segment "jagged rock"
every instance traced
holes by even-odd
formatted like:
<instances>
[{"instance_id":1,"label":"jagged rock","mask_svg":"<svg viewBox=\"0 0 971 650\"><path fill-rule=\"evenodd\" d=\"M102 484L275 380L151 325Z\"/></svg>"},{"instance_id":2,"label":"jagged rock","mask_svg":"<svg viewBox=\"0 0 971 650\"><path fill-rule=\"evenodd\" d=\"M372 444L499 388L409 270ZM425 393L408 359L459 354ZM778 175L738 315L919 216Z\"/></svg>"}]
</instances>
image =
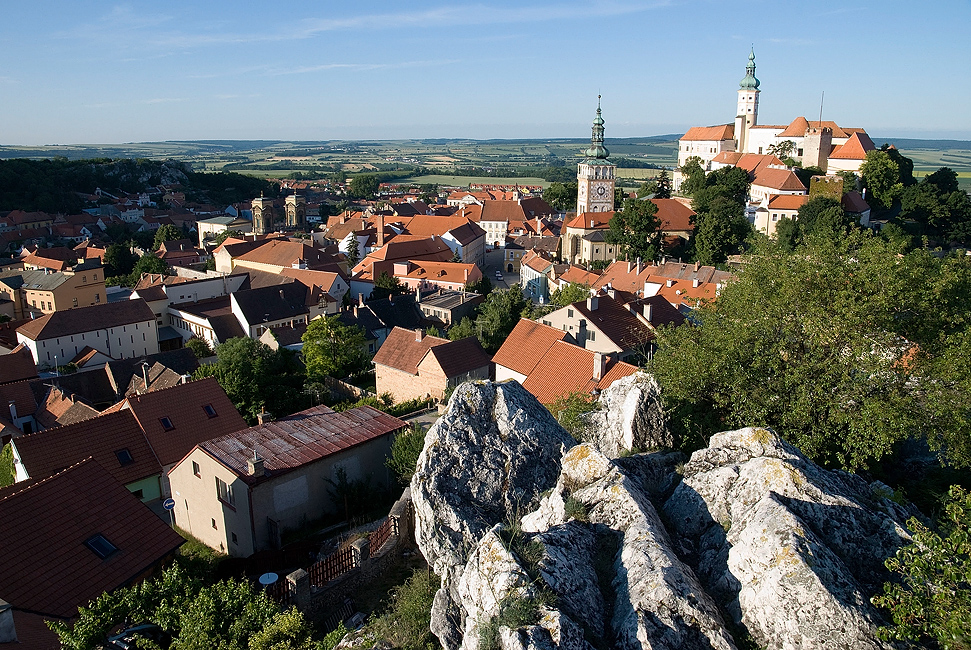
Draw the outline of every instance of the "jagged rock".
<instances>
[{"instance_id":1,"label":"jagged rock","mask_svg":"<svg viewBox=\"0 0 971 650\"><path fill-rule=\"evenodd\" d=\"M514 630L504 627L500 629L500 647L504 650L593 650L593 648L584 638L582 629L568 617L558 610L543 609L540 624L528 626Z\"/></svg>"},{"instance_id":2,"label":"jagged rock","mask_svg":"<svg viewBox=\"0 0 971 650\"><path fill-rule=\"evenodd\" d=\"M677 471L678 466L683 464L689 459L686 455L678 451L671 452L655 452L636 454L631 456L616 458L614 461L627 476L637 479L642 489L648 493L653 500L663 502L670 494L680 480L680 476Z\"/></svg>"},{"instance_id":3,"label":"jagged rock","mask_svg":"<svg viewBox=\"0 0 971 650\"><path fill-rule=\"evenodd\" d=\"M749 428L713 435L708 448L695 452L684 468L684 478L665 505L665 512L681 543L682 554L695 564L700 576L738 624L743 624L758 644L766 648L840 649L885 647L874 635L881 619L866 598L883 579L883 561L910 537L902 525L910 513L872 490L860 477L821 469L768 429Z\"/></svg>"},{"instance_id":4,"label":"jagged rock","mask_svg":"<svg viewBox=\"0 0 971 650\"><path fill-rule=\"evenodd\" d=\"M635 450L644 451L672 447L674 443L673 437L668 429L660 396L660 389L655 379L646 373L638 372L633 375L617 380L599 395L599 409L586 414L582 417L586 433L586 439L608 458L615 458Z\"/></svg>"},{"instance_id":5,"label":"jagged rock","mask_svg":"<svg viewBox=\"0 0 971 650\"><path fill-rule=\"evenodd\" d=\"M415 509L416 541L423 555L442 579L442 593L436 596L431 628L446 648L455 649L454 614L462 615L456 588L466 557L486 532L498 523L513 521L536 506L541 493L554 485L559 474L559 460L563 450L577 444L537 400L517 383L468 382L454 391L447 411L429 431L411 485Z\"/></svg>"},{"instance_id":6,"label":"jagged rock","mask_svg":"<svg viewBox=\"0 0 971 650\"><path fill-rule=\"evenodd\" d=\"M611 461L587 443L569 450L563 457L561 476L554 491L544 499L537 511L524 518L523 530L553 531L567 523L555 517L561 506L549 504L564 501L566 514L576 510L592 524L598 524L619 536L617 547L601 543L598 550L608 553L609 557L591 558L591 565L608 573L614 614L609 622L611 646L617 648L690 649L734 649L734 645L715 604L704 591L695 575L676 555L665 530L647 494ZM560 580L546 580L555 589Z\"/></svg>"}]
</instances>

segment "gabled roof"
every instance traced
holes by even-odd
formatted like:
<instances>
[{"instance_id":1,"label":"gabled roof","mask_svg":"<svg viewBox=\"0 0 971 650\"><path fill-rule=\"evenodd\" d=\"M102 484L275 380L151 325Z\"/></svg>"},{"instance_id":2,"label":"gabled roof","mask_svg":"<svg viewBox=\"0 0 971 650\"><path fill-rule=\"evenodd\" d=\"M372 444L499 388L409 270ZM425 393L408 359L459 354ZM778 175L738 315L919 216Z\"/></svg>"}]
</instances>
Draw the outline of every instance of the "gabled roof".
<instances>
[{"instance_id":1,"label":"gabled roof","mask_svg":"<svg viewBox=\"0 0 971 650\"><path fill-rule=\"evenodd\" d=\"M591 286L595 283L600 276L596 273L590 272L578 266L570 266L567 270L556 277L556 280L563 282L568 282L582 285Z\"/></svg>"},{"instance_id":2,"label":"gabled roof","mask_svg":"<svg viewBox=\"0 0 971 650\"><path fill-rule=\"evenodd\" d=\"M76 616L78 608L104 593L129 584L176 550L185 541L94 460L86 459L57 474L21 488L15 485L0 492L0 547L4 552L4 561L0 563L0 583L4 598L18 610L65 618ZM84 543L99 534L118 551L103 559Z\"/></svg>"},{"instance_id":3,"label":"gabled roof","mask_svg":"<svg viewBox=\"0 0 971 650\"><path fill-rule=\"evenodd\" d=\"M650 274L651 266L632 262L616 261L608 266L592 287L598 289L605 287L609 284L612 288L632 293L642 290L645 281Z\"/></svg>"},{"instance_id":4,"label":"gabled roof","mask_svg":"<svg viewBox=\"0 0 971 650\"><path fill-rule=\"evenodd\" d=\"M435 282L464 283L475 282L482 278L482 274L476 264L458 262L418 261L409 262L408 272L400 277L404 277Z\"/></svg>"},{"instance_id":5,"label":"gabled roof","mask_svg":"<svg viewBox=\"0 0 971 650\"><path fill-rule=\"evenodd\" d=\"M713 163L720 163L735 166L744 154L740 152L728 151L724 151L717 154L712 160Z\"/></svg>"},{"instance_id":6,"label":"gabled roof","mask_svg":"<svg viewBox=\"0 0 971 650\"><path fill-rule=\"evenodd\" d=\"M297 282L234 292L231 299L237 304L248 324L254 325L264 321L271 322L301 316L308 313L307 303L308 289L304 284Z\"/></svg>"},{"instance_id":7,"label":"gabled roof","mask_svg":"<svg viewBox=\"0 0 971 650\"><path fill-rule=\"evenodd\" d=\"M586 212L580 213L567 224L565 227L579 229L605 229L609 227L609 222L616 212L608 211L606 212Z\"/></svg>"},{"instance_id":8,"label":"gabled roof","mask_svg":"<svg viewBox=\"0 0 971 650\"><path fill-rule=\"evenodd\" d=\"M169 465L181 459L197 444L204 440L243 429L247 425L215 378L211 377L164 389L127 397L123 408L133 413L162 465ZM207 405L213 408L217 415L210 417L204 409ZM167 430L162 418L167 418L173 428Z\"/></svg>"},{"instance_id":9,"label":"gabled roof","mask_svg":"<svg viewBox=\"0 0 971 650\"><path fill-rule=\"evenodd\" d=\"M9 412L6 407L10 402L14 402L19 417L25 417L35 413L37 406L34 394L31 389L29 380L21 380L0 385L0 404L4 407L2 412L6 415Z\"/></svg>"},{"instance_id":10,"label":"gabled roof","mask_svg":"<svg viewBox=\"0 0 971 650\"><path fill-rule=\"evenodd\" d=\"M747 171L752 175L756 175L769 166L785 167L784 162L773 154L756 154L748 153L741 156L734 165Z\"/></svg>"},{"instance_id":11,"label":"gabled roof","mask_svg":"<svg viewBox=\"0 0 971 650\"><path fill-rule=\"evenodd\" d=\"M843 195L841 203L846 212L861 214L871 209L859 192L855 190L851 190Z\"/></svg>"},{"instance_id":12,"label":"gabled roof","mask_svg":"<svg viewBox=\"0 0 971 650\"><path fill-rule=\"evenodd\" d=\"M588 306L588 301L581 301L573 304L569 307L574 309L587 320L589 324L597 328L622 351L631 350L654 339L655 333L626 307L617 300L606 295L598 295L596 299L596 308L592 309Z\"/></svg>"},{"instance_id":13,"label":"gabled roof","mask_svg":"<svg viewBox=\"0 0 971 650\"><path fill-rule=\"evenodd\" d=\"M493 362L518 373L528 376L554 343L566 339L568 335L560 330L522 317L493 358Z\"/></svg>"},{"instance_id":14,"label":"gabled roof","mask_svg":"<svg viewBox=\"0 0 971 650\"><path fill-rule=\"evenodd\" d=\"M845 143L830 154L829 158L834 159L865 160L867 152L877 149L868 135L864 132L854 132Z\"/></svg>"},{"instance_id":15,"label":"gabled roof","mask_svg":"<svg viewBox=\"0 0 971 650\"><path fill-rule=\"evenodd\" d=\"M34 378L38 376L31 352L29 348L22 344L18 344L9 354L4 355L0 355L0 384L4 384Z\"/></svg>"},{"instance_id":16,"label":"gabled roof","mask_svg":"<svg viewBox=\"0 0 971 650\"><path fill-rule=\"evenodd\" d=\"M318 287L327 292L331 291L335 283L340 278L339 274L335 272L305 269L283 268L280 274L286 277L294 278L300 283L307 287Z\"/></svg>"},{"instance_id":17,"label":"gabled roof","mask_svg":"<svg viewBox=\"0 0 971 650\"><path fill-rule=\"evenodd\" d=\"M72 424L99 416L99 411L79 400L73 395L67 393L55 386L51 387L47 395L34 414L35 420L45 429Z\"/></svg>"},{"instance_id":18,"label":"gabled roof","mask_svg":"<svg viewBox=\"0 0 971 650\"><path fill-rule=\"evenodd\" d=\"M372 361L377 365L382 365L415 375L418 375L418 365L430 348L449 343L448 339L425 335L424 333L398 327L394 327L381 347L375 355Z\"/></svg>"},{"instance_id":19,"label":"gabled roof","mask_svg":"<svg viewBox=\"0 0 971 650\"><path fill-rule=\"evenodd\" d=\"M420 237L441 236L451 232L453 237L462 244L466 245L485 235L485 231L471 219L457 215L445 216L420 215L411 218L402 220L402 224L407 234Z\"/></svg>"},{"instance_id":20,"label":"gabled roof","mask_svg":"<svg viewBox=\"0 0 971 650\"><path fill-rule=\"evenodd\" d=\"M594 352L585 349L564 341L556 341L542 357L522 385L543 404L551 404L561 397L574 392L589 393L596 389L602 391L616 380L634 374L638 368L625 362L616 361L608 356L605 361L606 369L600 381L594 380Z\"/></svg>"},{"instance_id":21,"label":"gabled roof","mask_svg":"<svg viewBox=\"0 0 971 650\"><path fill-rule=\"evenodd\" d=\"M704 127L691 127L679 140L700 141L724 141L734 139L734 124L721 125Z\"/></svg>"},{"instance_id":22,"label":"gabled roof","mask_svg":"<svg viewBox=\"0 0 971 650\"><path fill-rule=\"evenodd\" d=\"M522 205L517 201L489 200L483 200L481 208L481 215L478 221L492 221L497 222L524 221L530 217L525 212Z\"/></svg>"},{"instance_id":23,"label":"gabled roof","mask_svg":"<svg viewBox=\"0 0 971 650\"><path fill-rule=\"evenodd\" d=\"M321 405L278 420L247 428L200 443L197 447L219 461L248 483L252 484L268 480L292 470L408 426L404 421L367 406L359 407L338 413L325 406ZM247 462L254 456L254 452L264 459L264 474L261 478L248 475Z\"/></svg>"},{"instance_id":24,"label":"gabled roof","mask_svg":"<svg viewBox=\"0 0 971 650\"><path fill-rule=\"evenodd\" d=\"M20 326L17 331L33 341L43 340L86 332L155 320L154 313L144 300L134 299L89 306L54 312Z\"/></svg>"},{"instance_id":25,"label":"gabled roof","mask_svg":"<svg viewBox=\"0 0 971 650\"><path fill-rule=\"evenodd\" d=\"M831 129L833 138L848 138L850 134L858 129L844 129L840 127L833 121L809 121L804 117L801 116L794 119L777 137L802 137L806 135L806 131L810 128L818 129L822 127Z\"/></svg>"},{"instance_id":26,"label":"gabled roof","mask_svg":"<svg viewBox=\"0 0 971 650\"><path fill-rule=\"evenodd\" d=\"M808 195L774 195L770 197L768 204L768 209L785 210L797 210L809 200Z\"/></svg>"},{"instance_id":27,"label":"gabled roof","mask_svg":"<svg viewBox=\"0 0 971 650\"><path fill-rule=\"evenodd\" d=\"M273 266L290 267L299 260L304 260L310 268L335 262L334 256L304 244L283 239L271 239L261 242L260 246L233 258L237 262L247 262L264 264Z\"/></svg>"},{"instance_id":28,"label":"gabled roof","mask_svg":"<svg viewBox=\"0 0 971 650\"><path fill-rule=\"evenodd\" d=\"M475 337L468 337L454 341L449 341L443 344L434 346L428 349L417 365L420 367L429 362L429 358L433 357L436 363L442 370L447 378L456 377L483 368L489 369L491 358L486 354Z\"/></svg>"},{"instance_id":29,"label":"gabled roof","mask_svg":"<svg viewBox=\"0 0 971 650\"><path fill-rule=\"evenodd\" d=\"M691 220L695 215L694 211L676 199L665 199L651 198L651 202L655 204L658 209L657 216L661 223L661 230L665 232L678 231L694 231L694 225Z\"/></svg>"},{"instance_id":30,"label":"gabled roof","mask_svg":"<svg viewBox=\"0 0 971 650\"><path fill-rule=\"evenodd\" d=\"M787 169L765 168L758 172L751 184L781 191L800 191L804 193L806 189L802 182L795 173Z\"/></svg>"},{"instance_id":31,"label":"gabled roof","mask_svg":"<svg viewBox=\"0 0 971 650\"><path fill-rule=\"evenodd\" d=\"M28 475L33 478L44 478L79 462L90 456L122 484L128 484L144 478L161 474L162 468L132 413L128 411L120 411L18 437L13 441ZM123 465L116 452L127 450L131 460Z\"/></svg>"},{"instance_id":32,"label":"gabled roof","mask_svg":"<svg viewBox=\"0 0 971 650\"><path fill-rule=\"evenodd\" d=\"M553 262L547 256L547 254L539 251L531 250L524 255L521 260L521 265L530 268L538 273L545 274L553 267Z\"/></svg>"}]
</instances>

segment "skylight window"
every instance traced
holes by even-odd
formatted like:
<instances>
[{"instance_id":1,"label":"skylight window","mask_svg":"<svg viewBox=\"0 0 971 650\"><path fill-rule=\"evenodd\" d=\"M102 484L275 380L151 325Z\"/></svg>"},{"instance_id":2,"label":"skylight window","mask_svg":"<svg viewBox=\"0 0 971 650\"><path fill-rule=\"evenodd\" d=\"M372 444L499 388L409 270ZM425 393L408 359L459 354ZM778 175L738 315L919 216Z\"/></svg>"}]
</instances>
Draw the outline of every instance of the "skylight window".
<instances>
[{"instance_id":1,"label":"skylight window","mask_svg":"<svg viewBox=\"0 0 971 650\"><path fill-rule=\"evenodd\" d=\"M114 452L119 462L123 466L125 466L133 463L134 460L128 448L118 449Z\"/></svg>"},{"instance_id":2,"label":"skylight window","mask_svg":"<svg viewBox=\"0 0 971 650\"><path fill-rule=\"evenodd\" d=\"M217 417L217 412L211 404L207 404L202 407L207 416L211 418Z\"/></svg>"},{"instance_id":3,"label":"skylight window","mask_svg":"<svg viewBox=\"0 0 971 650\"><path fill-rule=\"evenodd\" d=\"M100 558L105 559L118 551L118 548L116 547L100 534L97 534L84 542L85 547L86 546Z\"/></svg>"},{"instance_id":4,"label":"skylight window","mask_svg":"<svg viewBox=\"0 0 971 650\"><path fill-rule=\"evenodd\" d=\"M175 428L174 425L169 417L164 416L158 419L163 427L165 431L173 430Z\"/></svg>"}]
</instances>

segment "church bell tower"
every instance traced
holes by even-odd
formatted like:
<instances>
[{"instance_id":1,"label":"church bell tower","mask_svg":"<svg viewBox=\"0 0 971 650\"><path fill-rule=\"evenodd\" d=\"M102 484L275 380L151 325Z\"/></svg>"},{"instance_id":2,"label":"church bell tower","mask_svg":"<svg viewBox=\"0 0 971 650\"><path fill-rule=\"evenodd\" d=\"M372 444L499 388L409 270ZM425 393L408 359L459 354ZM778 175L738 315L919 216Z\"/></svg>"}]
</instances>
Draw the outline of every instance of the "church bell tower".
<instances>
[{"instance_id":1,"label":"church bell tower","mask_svg":"<svg viewBox=\"0 0 971 650\"><path fill-rule=\"evenodd\" d=\"M604 145L604 121L601 113L600 98L598 95L598 106L592 129L591 146L584 151L586 157L578 166L578 194L577 213L592 212L605 212L614 211L615 166L608 161L609 152Z\"/></svg>"},{"instance_id":2,"label":"church bell tower","mask_svg":"<svg viewBox=\"0 0 971 650\"><path fill-rule=\"evenodd\" d=\"M738 95L737 110L735 124L736 151L744 153L753 153L748 151L748 137L750 129L757 124L758 105L760 92L759 87L760 83L755 74L756 67L754 49L750 53L746 70L746 76L741 80Z\"/></svg>"}]
</instances>

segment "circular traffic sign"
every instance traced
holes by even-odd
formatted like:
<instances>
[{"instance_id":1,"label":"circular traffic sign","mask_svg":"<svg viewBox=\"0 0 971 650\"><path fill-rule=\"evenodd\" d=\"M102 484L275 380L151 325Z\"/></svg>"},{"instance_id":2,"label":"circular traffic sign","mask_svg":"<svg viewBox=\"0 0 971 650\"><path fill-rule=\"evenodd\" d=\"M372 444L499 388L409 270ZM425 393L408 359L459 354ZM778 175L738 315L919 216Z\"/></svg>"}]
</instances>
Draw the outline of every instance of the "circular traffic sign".
<instances>
[{"instance_id":1,"label":"circular traffic sign","mask_svg":"<svg viewBox=\"0 0 971 650\"><path fill-rule=\"evenodd\" d=\"M175 507L175 500L171 498L164 500L162 505L165 510L173 510Z\"/></svg>"}]
</instances>

